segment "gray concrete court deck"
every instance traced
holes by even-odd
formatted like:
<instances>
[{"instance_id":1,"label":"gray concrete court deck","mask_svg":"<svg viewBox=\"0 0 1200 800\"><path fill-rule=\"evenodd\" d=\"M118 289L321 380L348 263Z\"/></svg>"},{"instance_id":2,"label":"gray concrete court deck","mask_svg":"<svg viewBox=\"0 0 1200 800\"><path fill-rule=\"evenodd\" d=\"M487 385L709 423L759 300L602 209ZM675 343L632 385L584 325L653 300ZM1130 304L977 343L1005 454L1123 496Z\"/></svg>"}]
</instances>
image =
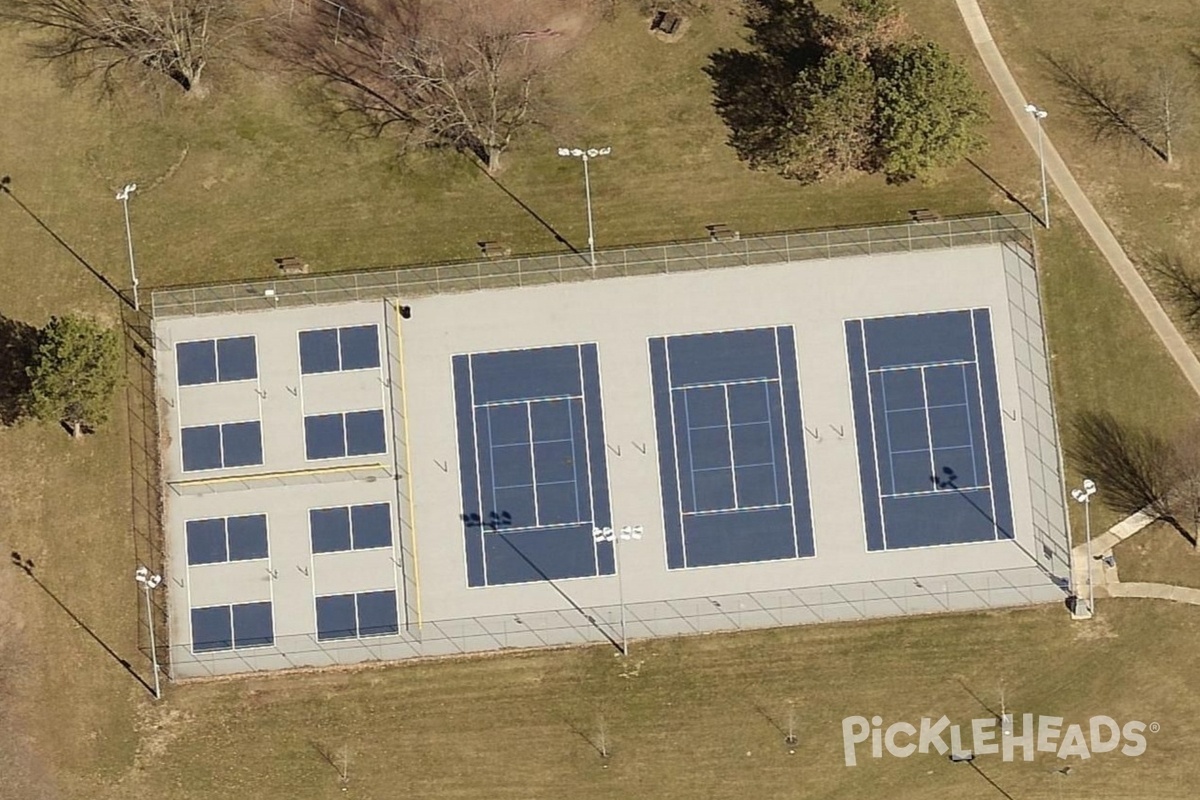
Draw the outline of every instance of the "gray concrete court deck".
<instances>
[{"instance_id":1,"label":"gray concrete court deck","mask_svg":"<svg viewBox=\"0 0 1200 800\"><path fill-rule=\"evenodd\" d=\"M946 248L773 263L398 298L411 308L411 319L401 319L393 298L323 305L260 305L235 313L180 314L179 291L155 297L158 380L164 434L171 670L179 678L244 671L447 654L490 649L618 640L622 592L630 638L880 616L1062 601L1069 572L1069 550L1059 456L1034 264L1022 236ZM452 361L457 355L588 343L597 345L612 526L642 525L644 538L619 544L620 577L612 575L469 588ZM868 551L845 333L846 320L970 308L990 309L1015 539L880 551ZM669 570L648 348L653 337L770 327L794 330L804 427L803 439L815 556L741 564ZM262 420L263 464L195 473L182 471L179 426L249 420ZM384 408L386 452L315 461L305 459L304 415ZM266 513L270 548L266 558L188 566L186 521ZM249 335L257 337L257 380L177 387L175 343ZM312 554L308 509L388 503L392 527L392 547ZM376 369L301 375L297 339L301 330L376 324L382 353ZM271 602L274 644L194 652L190 612L197 607ZM319 641L315 597L394 591L397 633Z\"/></svg>"}]
</instances>

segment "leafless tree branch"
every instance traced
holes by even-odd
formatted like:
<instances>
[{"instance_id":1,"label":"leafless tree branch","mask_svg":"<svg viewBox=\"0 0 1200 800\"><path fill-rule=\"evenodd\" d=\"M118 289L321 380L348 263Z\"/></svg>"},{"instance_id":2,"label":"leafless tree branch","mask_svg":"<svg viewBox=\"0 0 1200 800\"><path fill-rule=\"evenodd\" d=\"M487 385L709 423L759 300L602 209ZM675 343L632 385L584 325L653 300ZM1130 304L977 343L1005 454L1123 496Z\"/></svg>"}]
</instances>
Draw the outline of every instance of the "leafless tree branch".
<instances>
[{"instance_id":1,"label":"leafless tree branch","mask_svg":"<svg viewBox=\"0 0 1200 800\"><path fill-rule=\"evenodd\" d=\"M1066 103L1079 114L1095 140L1119 143L1134 143L1149 150L1158 157L1167 160L1166 154L1152 139L1145 126L1148 99L1145 92L1125 79L1091 63L1044 54L1044 58L1054 71L1055 80L1064 93Z\"/></svg>"},{"instance_id":2,"label":"leafless tree branch","mask_svg":"<svg viewBox=\"0 0 1200 800\"><path fill-rule=\"evenodd\" d=\"M1196 270L1178 254L1161 252L1154 255L1151 262L1151 269L1164 286L1167 297L1174 303L1190 327L1200 332L1200 273Z\"/></svg>"},{"instance_id":3,"label":"leafless tree branch","mask_svg":"<svg viewBox=\"0 0 1200 800\"><path fill-rule=\"evenodd\" d=\"M498 170L501 156L521 130L532 122L536 89L548 61L540 41L516 3L511 7L470 0L343 0L338 7L319 4L309 13L278 26L273 50L291 64L316 77L324 87L333 113L360 135L375 137L398 130L403 146L447 146L473 153L492 171Z\"/></svg>"},{"instance_id":4,"label":"leafless tree branch","mask_svg":"<svg viewBox=\"0 0 1200 800\"><path fill-rule=\"evenodd\" d=\"M47 35L33 47L36 56L65 64L73 77L99 76L103 88L111 89L116 76L123 68L134 67L167 77L186 91L195 92L214 48L237 28L238 10L236 0L4 0L0 5L0 20L40 29Z\"/></svg>"}]
</instances>

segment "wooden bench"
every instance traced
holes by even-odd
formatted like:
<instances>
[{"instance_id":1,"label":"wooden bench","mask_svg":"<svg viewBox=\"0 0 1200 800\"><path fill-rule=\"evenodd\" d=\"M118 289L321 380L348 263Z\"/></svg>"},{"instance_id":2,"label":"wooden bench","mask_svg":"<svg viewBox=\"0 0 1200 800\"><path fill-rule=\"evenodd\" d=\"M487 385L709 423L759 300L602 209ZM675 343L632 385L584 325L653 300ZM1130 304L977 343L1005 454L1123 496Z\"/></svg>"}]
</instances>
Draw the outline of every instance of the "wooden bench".
<instances>
[{"instance_id":1,"label":"wooden bench","mask_svg":"<svg viewBox=\"0 0 1200 800\"><path fill-rule=\"evenodd\" d=\"M276 257L274 261L279 272L284 275L308 274L309 270L309 265L293 255L288 257Z\"/></svg>"},{"instance_id":2,"label":"wooden bench","mask_svg":"<svg viewBox=\"0 0 1200 800\"><path fill-rule=\"evenodd\" d=\"M705 225L711 242L719 242L738 241L740 238L740 232L723 223Z\"/></svg>"},{"instance_id":3,"label":"wooden bench","mask_svg":"<svg viewBox=\"0 0 1200 800\"><path fill-rule=\"evenodd\" d=\"M511 247L504 242L496 241L481 241L476 243L479 247L482 255L486 258L501 258L511 256L512 252Z\"/></svg>"},{"instance_id":4,"label":"wooden bench","mask_svg":"<svg viewBox=\"0 0 1200 800\"><path fill-rule=\"evenodd\" d=\"M941 218L939 214L927 208L920 208L918 209L911 209L909 213L912 222L928 222L939 221Z\"/></svg>"},{"instance_id":5,"label":"wooden bench","mask_svg":"<svg viewBox=\"0 0 1200 800\"><path fill-rule=\"evenodd\" d=\"M679 15L663 10L657 10L654 15L651 22L650 29L653 32L657 31L669 36L674 34L678 29L682 21Z\"/></svg>"}]
</instances>

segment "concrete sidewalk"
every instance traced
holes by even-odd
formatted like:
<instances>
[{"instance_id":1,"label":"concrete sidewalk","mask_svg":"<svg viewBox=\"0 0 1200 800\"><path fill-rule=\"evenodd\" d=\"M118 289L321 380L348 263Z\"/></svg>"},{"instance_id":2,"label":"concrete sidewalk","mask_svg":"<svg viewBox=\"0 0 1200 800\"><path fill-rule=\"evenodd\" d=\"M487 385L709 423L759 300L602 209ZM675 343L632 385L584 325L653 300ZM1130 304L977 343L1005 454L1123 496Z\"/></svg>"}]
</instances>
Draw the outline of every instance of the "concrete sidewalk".
<instances>
[{"instance_id":1,"label":"concrete sidewalk","mask_svg":"<svg viewBox=\"0 0 1200 800\"><path fill-rule=\"evenodd\" d=\"M1097 587L1097 596L1144 598L1169 600L1194 605L1200 605L1200 589L1156 583L1134 582L1109 584L1103 587Z\"/></svg>"},{"instance_id":2,"label":"concrete sidewalk","mask_svg":"<svg viewBox=\"0 0 1200 800\"><path fill-rule=\"evenodd\" d=\"M1084 193L1050 139L1043 129L1043 142L1047 175L1102 253L1138 307L1181 370L1195 392L1200 393L1200 361L1174 325L1134 266L1109 228ZM1028 103L994 42L977 0L956 0L961 14L984 65L1018 125L1035 151L1037 147L1037 125L1025 108Z\"/></svg>"}]
</instances>

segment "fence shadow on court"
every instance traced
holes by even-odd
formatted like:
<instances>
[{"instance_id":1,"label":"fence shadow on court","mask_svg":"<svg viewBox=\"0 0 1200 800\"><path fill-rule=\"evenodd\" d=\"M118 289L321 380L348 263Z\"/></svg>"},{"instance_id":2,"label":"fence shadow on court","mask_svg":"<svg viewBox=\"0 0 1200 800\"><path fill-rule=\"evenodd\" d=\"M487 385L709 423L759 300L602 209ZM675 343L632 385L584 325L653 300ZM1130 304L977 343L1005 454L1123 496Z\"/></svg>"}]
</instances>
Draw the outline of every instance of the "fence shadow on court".
<instances>
[{"instance_id":1,"label":"fence shadow on court","mask_svg":"<svg viewBox=\"0 0 1200 800\"><path fill-rule=\"evenodd\" d=\"M552 588L618 651L622 650L621 643L600 622L596 617L579 604L535 562L512 541L510 537L503 534L500 529L506 525L511 525L512 519L510 512L490 512L485 519L478 514L466 513L460 515L461 520L469 527L481 528L486 532L498 535L499 540L507 546L538 575L540 579Z\"/></svg>"},{"instance_id":2,"label":"fence shadow on court","mask_svg":"<svg viewBox=\"0 0 1200 800\"><path fill-rule=\"evenodd\" d=\"M42 581L36 571L35 564L31 559L24 558L19 552L14 551L10 553L10 562L27 575L34 583L44 593L78 626L133 678L153 695L153 689L149 682L134 669L130 662L119 654L69 607L53 590Z\"/></svg>"}]
</instances>

